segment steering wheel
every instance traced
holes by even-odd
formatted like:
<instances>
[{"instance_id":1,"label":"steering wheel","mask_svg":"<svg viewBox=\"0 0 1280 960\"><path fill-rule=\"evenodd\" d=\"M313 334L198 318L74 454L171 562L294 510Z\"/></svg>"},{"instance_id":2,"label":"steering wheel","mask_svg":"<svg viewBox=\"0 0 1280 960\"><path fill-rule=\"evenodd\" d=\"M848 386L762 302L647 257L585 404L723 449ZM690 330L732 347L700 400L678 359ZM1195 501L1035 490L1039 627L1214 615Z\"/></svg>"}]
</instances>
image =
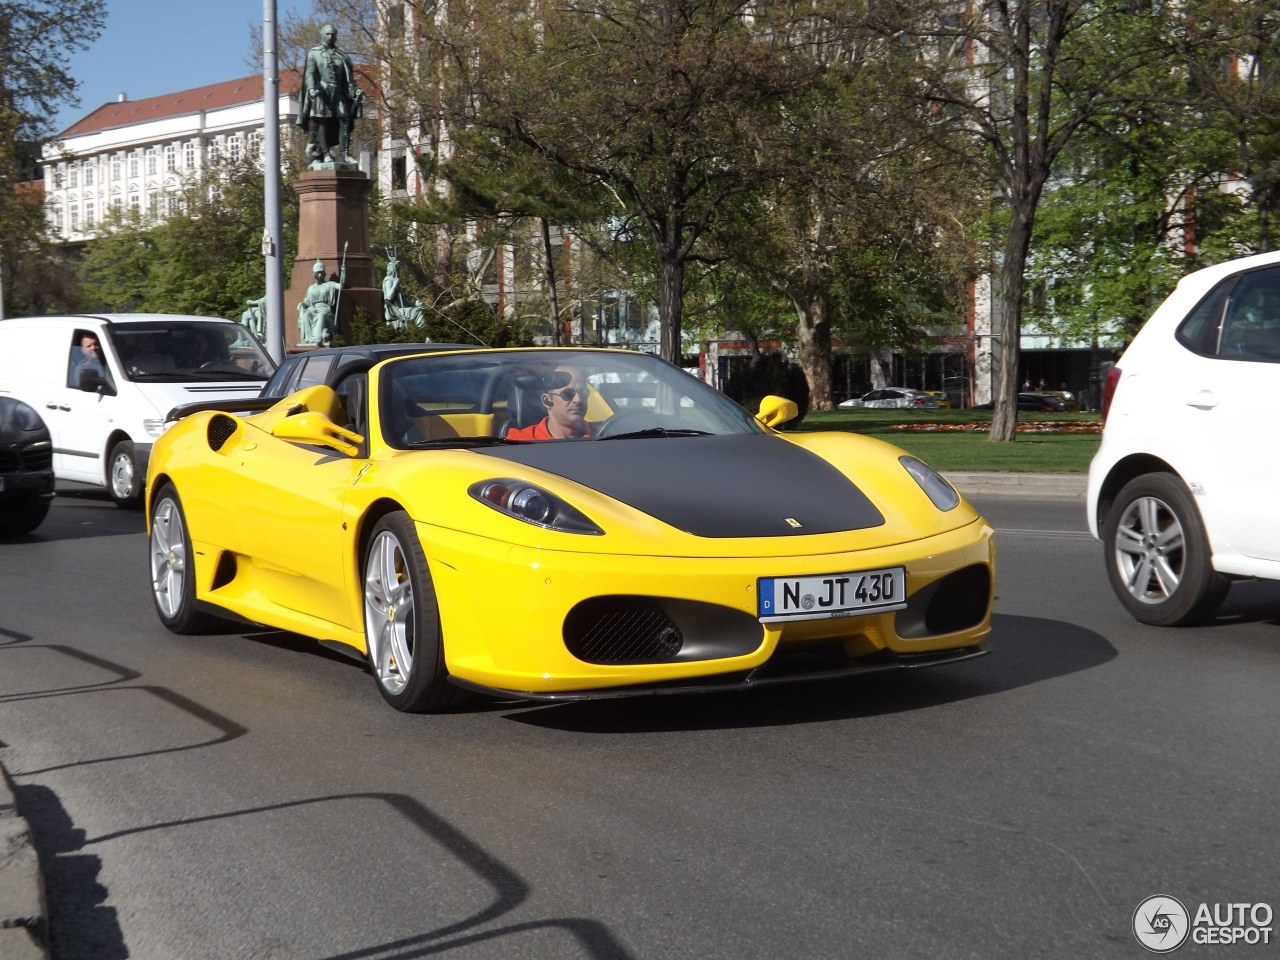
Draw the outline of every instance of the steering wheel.
<instances>
[{"instance_id":1,"label":"steering wheel","mask_svg":"<svg viewBox=\"0 0 1280 960\"><path fill-rule=\"evenodd\" d=\"M600 423L593 434L597 438L603 438L653 429L689 429L689 423L677 417L661 414L645 409L628 410L624 409Z\"/></svg>"}]
</instances>

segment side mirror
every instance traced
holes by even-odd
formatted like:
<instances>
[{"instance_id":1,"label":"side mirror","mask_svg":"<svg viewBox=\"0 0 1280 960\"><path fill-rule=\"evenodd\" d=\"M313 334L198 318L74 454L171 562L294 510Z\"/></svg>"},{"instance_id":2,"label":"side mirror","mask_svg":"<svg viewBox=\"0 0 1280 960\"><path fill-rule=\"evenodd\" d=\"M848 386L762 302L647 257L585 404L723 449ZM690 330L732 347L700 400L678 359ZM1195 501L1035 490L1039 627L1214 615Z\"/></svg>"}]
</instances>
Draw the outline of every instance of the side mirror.
<instances>
[{"instance_id":1,"label":"side mirror","mask_svg":"<svg viewBox=\"0 0 1280 960\"><path fill-rule=\"evenodd\" d=\"M799 410L795 402L778 396L768 395L761 400L756 417L761 423L770 428L776 428L798 416Z\"/></svg>"},{"instance_id":2,"label":"side mirror","mask_svg":"<svg viewBox=\"0 0 1280 960\"><path fill-rule=\"evenodd\" d=\"M84 392L92 392L110 396L116 395L117 391L104 376L92 370L80 371L78 389Z\"/></svg>"},{"instance_id":3,"label":"side mirror","mask_svg":"<svg viewBox=\"0 0 1280 960\"><path fill-rule=\"evenodd\" d=\"M336 425L327 417L314 410L287 417L278 420L271 429L272 435L281 439L326 447L351 457L356 456L363 438L360 434Z\"/></svg>"}]
</instances>

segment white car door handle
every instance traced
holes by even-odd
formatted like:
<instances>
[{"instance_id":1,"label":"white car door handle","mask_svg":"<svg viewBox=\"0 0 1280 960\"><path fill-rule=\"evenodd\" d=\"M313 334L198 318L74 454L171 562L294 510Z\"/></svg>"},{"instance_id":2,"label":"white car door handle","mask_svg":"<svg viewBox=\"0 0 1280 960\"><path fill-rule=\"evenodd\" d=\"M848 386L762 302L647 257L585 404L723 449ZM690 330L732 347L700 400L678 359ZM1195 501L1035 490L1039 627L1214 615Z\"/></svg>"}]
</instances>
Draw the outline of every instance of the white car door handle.
<instances>
[{"instance_id":1,"label":"white car door handle","mask_svg":"<svg viewBox=\"0 0 1280 960\"><path fill-rule=\"evenodd\" d=\"M1186 402L1190 406L1206 410L1215 408L1218 404L1218 400L1212 391L1208 390L1200 390L1191 396Z\"/></svg>"}]
</instances>

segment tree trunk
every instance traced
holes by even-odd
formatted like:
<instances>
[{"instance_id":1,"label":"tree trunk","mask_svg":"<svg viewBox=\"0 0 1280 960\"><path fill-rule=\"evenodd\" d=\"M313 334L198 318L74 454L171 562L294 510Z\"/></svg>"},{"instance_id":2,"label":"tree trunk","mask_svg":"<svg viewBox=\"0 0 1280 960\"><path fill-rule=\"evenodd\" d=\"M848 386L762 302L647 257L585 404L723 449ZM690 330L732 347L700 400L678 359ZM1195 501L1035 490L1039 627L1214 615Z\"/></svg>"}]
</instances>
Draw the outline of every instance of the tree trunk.
<instances>
[{"instance_id":1,"label":"tree trunk","mask_svg":"<svg viewBox=\"0 0 1280 960\"><path fill-rule=\"evenodd\" d=\"M1019 389L1020 339L1024 276L1034 219L1034 206L1020 193L1011 198L1011 221L1005 247L1001 275L1001 299L1002 321L1000 353L992 421L988 439L993 442L1014 441L1017 435L1017 401Z\"/></svg>"},{"instance_id":2,"label":"tree trunk","mask_svg":"<svg viewBox=\"0 0 1280 960\"><path fill-rule=\"evenodd\" d=\"M809 388L809 409L814 410L830 410L834 408L832 384L831 355L832 346L831 327L827 298L824 291L808 291L802 308L797 309L797 350L798 362L806 378Z\"/></svg>"},{"instance_id":3,"label":"tree trunk","mask_svg":"<svg viewBox=\"0 0 1280 960\"><path fill-rule=\"evenodd\" d=\"M670 249L659 249L659 278L658 299L660 330L660 345L661 357L681 367L683 355L681 337L684 262L675 255L675 251Z\"/></svg>"},{"instance_id":4,"label":"tree trunk","mask_svg":"<svg viewBox=\"0 0 1280 960\"><path fill-rule=\"evenodd\" d=\"M550 320L552 335L552 346L561 346L561 335L556 281L553 258L553 250L550 236L548 220L544 217L540 217L540 222L545 258L545 274L549 292Z\"/></svg>"}]
</instances>

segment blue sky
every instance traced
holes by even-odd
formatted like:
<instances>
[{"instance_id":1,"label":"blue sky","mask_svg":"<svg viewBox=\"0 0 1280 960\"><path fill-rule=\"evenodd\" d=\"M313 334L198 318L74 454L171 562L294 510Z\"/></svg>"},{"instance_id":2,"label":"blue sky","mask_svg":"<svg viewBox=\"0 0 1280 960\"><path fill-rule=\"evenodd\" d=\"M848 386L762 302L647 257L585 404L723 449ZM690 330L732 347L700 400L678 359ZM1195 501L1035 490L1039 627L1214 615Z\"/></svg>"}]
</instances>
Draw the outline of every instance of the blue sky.
<instances>
[{"instance_id":1,"label":"blue sky","mask_svg":"<svg viewBox=\"0 0 1280 960\"><path fill-rule=\"evenodd\" d=\"M219 0L197 3L186 0L109 0L106 27L98 41L86 52L75 54L70 61L70 72L80 83L80 106L63 108L57 115L56 130L62 130L124 91L132 101L249 75L256 69L248 63L251 48L250 25L262 25L264 0ZM277 0L277 15L307 12L311 5L303 0Z\"/></svg>"}]
</instances>

